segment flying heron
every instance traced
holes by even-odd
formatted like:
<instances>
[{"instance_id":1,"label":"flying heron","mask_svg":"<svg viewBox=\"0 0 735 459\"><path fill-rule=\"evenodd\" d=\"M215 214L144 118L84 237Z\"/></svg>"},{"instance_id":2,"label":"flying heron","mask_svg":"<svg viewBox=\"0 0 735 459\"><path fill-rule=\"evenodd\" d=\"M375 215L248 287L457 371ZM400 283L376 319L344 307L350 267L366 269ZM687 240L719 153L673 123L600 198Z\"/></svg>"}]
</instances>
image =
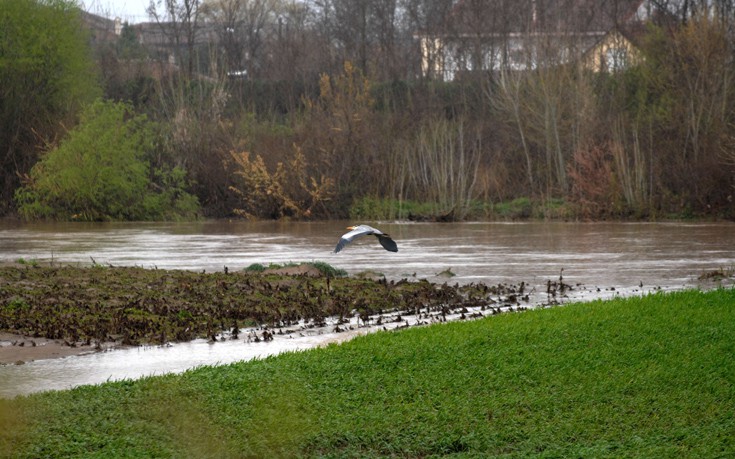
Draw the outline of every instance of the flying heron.
<instances>
[{"instance_id":1,"label":"flying heron","mask_svg":"<svg viewBox=\"0 0 735 459\"><path fill-rule=\"evenodd\" d=\"M381 245L387 250L393 252L397 252L398 250L396 243L389 235L375 228L365 225L359 225L357 226L351 226L346 228L350 231L342 236L336 246L334 252L336 253L343 249L348 244L357 238L367 235L373 235L377 237Z\"/></svg>"}]
</instances>

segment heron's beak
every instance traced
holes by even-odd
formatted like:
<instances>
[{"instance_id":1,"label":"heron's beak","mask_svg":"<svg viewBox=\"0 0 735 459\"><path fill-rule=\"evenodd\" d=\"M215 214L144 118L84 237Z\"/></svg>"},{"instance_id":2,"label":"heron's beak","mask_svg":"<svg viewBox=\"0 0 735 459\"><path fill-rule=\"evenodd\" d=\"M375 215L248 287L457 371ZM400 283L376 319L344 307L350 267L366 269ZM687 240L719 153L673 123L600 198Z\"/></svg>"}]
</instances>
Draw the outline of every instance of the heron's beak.
<instances>
[{"instance_id":1,"label":"heron's beak","mask_svg":"<svg viewBox=\"0 0 735 459\"><path fill-rule=\"evenodd\" d=\"M345 229L352 230L353 230L357 227L355 226L350 226Z\"/></svg>"}]
</instances>

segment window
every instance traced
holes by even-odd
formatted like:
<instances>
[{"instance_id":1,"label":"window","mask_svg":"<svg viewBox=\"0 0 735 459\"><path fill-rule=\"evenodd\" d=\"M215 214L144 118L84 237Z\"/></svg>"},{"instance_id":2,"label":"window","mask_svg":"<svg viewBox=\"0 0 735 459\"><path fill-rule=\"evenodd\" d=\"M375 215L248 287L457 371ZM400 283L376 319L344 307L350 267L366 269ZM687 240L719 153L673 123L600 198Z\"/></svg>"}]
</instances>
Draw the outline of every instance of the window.
<instances>
[{"instance_id":1,"label":"window","mask_svg":"<svg viewBox=\"0 0 735 459\"><path fill-rule=\"evenodd\" d=\"M604 59L604 67L609 71L616 71L624 69L628 63L628 55L626 47L612 46L606 49Z\"/></svg>"}]
</instances>

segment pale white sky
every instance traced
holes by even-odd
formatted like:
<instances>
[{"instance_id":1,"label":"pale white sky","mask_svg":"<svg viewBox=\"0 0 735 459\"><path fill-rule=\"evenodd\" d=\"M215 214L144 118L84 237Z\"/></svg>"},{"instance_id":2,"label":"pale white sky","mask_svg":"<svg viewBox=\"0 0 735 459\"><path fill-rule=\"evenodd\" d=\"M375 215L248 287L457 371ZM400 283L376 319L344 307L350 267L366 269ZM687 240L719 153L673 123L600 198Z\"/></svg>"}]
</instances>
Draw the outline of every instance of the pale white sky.
<instances>
[{"instance_id":1,"label":"pale white sky","mask_svg":"<svg viewBox=\"0 0 735 459\"><path fill-rule=\"evenodd\" d=\"M84 9L92 13L111 18L120 17L123 21L127 21L132 24L133 23L145 22L149 21L146 10L150 3L150 0L79 0Z\"/></svg>"}]
</instances>

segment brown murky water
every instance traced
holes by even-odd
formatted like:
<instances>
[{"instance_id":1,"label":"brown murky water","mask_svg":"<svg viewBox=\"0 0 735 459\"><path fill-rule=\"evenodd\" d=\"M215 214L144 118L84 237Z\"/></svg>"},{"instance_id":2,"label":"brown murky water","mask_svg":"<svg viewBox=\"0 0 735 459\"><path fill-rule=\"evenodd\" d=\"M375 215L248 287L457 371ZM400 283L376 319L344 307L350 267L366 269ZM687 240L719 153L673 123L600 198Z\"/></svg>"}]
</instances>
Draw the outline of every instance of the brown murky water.
<instances>
[{"instance_id":1,"label":"brown murky water","mask_svg":"<svg viewBox=\"0 0 735 459\"><path fill-rule=\"evenodd\" d=\"M562 223L558 222L433 224L429 223L374 223L398 242L398 253L386 252L373 237L360 239L338 254L331 253L348 222L289 223L277 222L216 222L189 223L27 224L0 223L0 263L13 263L20 259L41 262L92 264L215 271L242 269L252 264L324 261L353 275L367 270L381 273L390 279L424 278L432 282L526 283L535 303L546 301L546 282L563 276L564 282L575 287L561 301L583 300L699 286L701 274L735 267L735 223ZM354 332L335 334L329 328L293 333L268 343L249 343L245 340L221 342L213 345L198 341L170 346L130 349L62 359L37 361L18 366L0 366L0 397L102 382L107 380L183 371L191 367L243 360L290 350L305 349L371 331L355 327Z\"/></svg>"}]
</instances>

